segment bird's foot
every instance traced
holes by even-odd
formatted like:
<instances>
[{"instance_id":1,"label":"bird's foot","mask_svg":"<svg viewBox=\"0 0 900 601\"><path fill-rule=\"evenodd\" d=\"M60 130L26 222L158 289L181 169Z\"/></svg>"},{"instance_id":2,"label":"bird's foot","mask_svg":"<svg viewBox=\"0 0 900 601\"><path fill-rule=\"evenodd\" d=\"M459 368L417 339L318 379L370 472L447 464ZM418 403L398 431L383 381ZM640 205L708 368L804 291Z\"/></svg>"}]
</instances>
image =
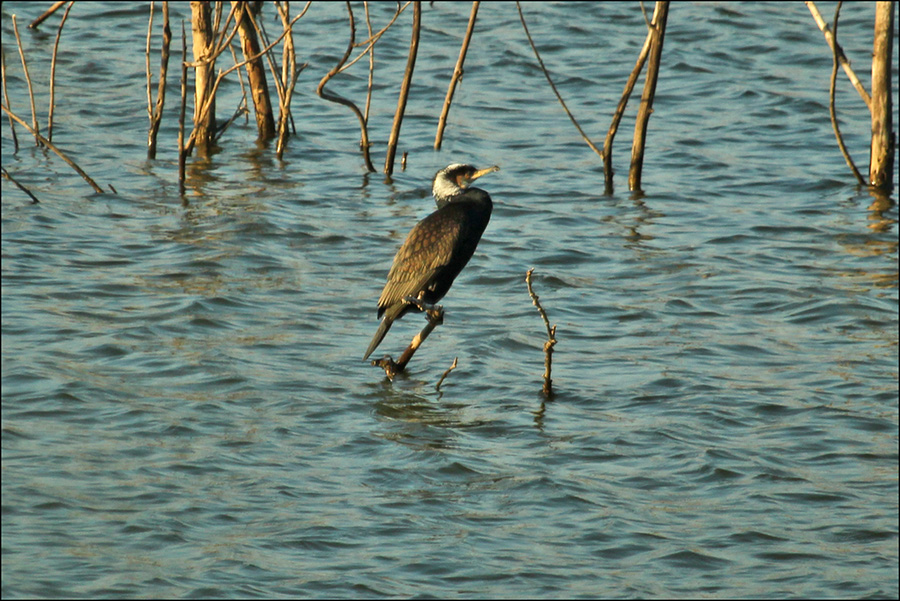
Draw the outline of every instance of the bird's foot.
<instances>
[{"instance_id":1,"label":"bird's foot","mask_svg":"<svg viewBox=\"0 0 900 601\"><path fill-rule=\"evenodd\" d=\"M407 303L415 305L419 310L425 312L428 320L433 326L439 325L443 323L443 316L444 312L442 306L425 302L423 299L411 296L407 296L402 299Z\"/></svg>"},{"instance_id":2,"label":"bird's foot","mask_svg":"<svg viewBox=\"0 0 900 601\"><path fill-rule=\"evenodd\" d=\"M442 306L425 302L421 297L405 296L403 301L416 306L421 311L425 312L429 321L435 325L440 325L443 321L443 310Z\"/></svg>"},{"instance_id":3,"label":"bird's foot","mask_svg":"<svg viewBox=\"0 0 900 601\"><path fill-rule=\"evenodd\" d=\"M424 301L421 297L417 297L410 295L403 297L403 301L408 304L414 305L421 311L425 311L432 306Z\"/></svg>"},{"instance_id":4,"label":"bird's foot","mask_svg":"<svg viewBox=\"0 0 900 601\"><path fill-rule=\"evenodd\" d=\"M442 324L443 322L444 311L442 305L430 305L426 310L426 315L430 323L435 326Z\"/></svg>"}]
</instances>

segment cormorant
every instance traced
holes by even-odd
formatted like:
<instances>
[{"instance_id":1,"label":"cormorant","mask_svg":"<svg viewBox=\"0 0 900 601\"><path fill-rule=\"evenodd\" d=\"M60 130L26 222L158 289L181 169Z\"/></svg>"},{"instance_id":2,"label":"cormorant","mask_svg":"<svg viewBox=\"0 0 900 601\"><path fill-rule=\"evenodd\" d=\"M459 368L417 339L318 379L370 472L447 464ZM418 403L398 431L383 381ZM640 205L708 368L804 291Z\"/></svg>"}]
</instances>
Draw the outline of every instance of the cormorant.
<instances>
[{"instance_id":1,"label":"cormorant","mask_svg":"<svg viewBox=\"0 0 900 601\"><path fill-rule=\"evenodd\" d=\"M468 187L471 182L485 174L500 170L495 166L479 170L467 164L452 164L437 172L433 181L433 193L438 209L414 226L395 256L384 287L378 302L378 315L382 320L364 356L366 360L381 342L395 320L400 318L412 309L422 311L422 307L405 299L410 296L429 306L443 298L455 279L471 258L489 221L492 210L492 202L488 193L482 189Z\"/></svg>"}]
</instances>

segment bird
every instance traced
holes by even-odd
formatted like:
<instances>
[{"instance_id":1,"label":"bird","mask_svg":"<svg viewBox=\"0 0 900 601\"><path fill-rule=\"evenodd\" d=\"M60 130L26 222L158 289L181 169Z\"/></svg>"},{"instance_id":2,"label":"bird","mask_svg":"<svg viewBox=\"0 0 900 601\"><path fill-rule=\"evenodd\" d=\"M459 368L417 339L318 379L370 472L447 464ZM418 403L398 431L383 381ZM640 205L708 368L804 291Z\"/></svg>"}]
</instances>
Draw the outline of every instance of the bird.
<instances>
[{"instance_id":1,"label":"bird","mask_svg":"<svg viewBox=\"0 0 900 601\"><path fill-rule=\"evenodd\" d=\"M472 257L490 219L493 205L490 195L482 189L470 187L471 182L491 172L500 171L497 166L479 169L467 164L454 163L438 171L432 181L432 190L437 209L414 226L395 256L378 303L378 316L381 322L363 358L367 359L381 342L394 322L413 309L423 311L425 304L432 305L445 296L456 278Z\"/></svg>"}]
</instances>

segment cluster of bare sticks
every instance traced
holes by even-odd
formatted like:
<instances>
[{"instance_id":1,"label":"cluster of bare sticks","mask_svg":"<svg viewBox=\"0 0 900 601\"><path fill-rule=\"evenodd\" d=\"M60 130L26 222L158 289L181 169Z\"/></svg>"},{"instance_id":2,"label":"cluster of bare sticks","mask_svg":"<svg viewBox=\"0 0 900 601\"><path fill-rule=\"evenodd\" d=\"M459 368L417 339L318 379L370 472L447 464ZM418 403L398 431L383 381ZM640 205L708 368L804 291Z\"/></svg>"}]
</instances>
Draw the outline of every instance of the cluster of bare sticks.
<instances>
[{"instance_id":1,"label":"cluster of bare sticks","mask_svg":"<svg viewBox=\"0 0 900 601\"><path fill-rule=\"evenodd\" d=\"M2 74L4 98L1 108L8 115L14 147L14 152L18 152L19 144L14 124L17 123L28 131L34 138L37 145L48 148L74 169L97 193L104 193L103 189L64 152L52 143L53 129L53 118L55 102L55 75L56 61L62 30L73 3L69 2L58 28L53 51L50 70L47 136L42 135L36 107L34 86L29 71L27 58L21 40L15 14L11 18L19 55L28 90L32 121L30 125L10 109L11 104L7 86L6 63L5 51L2 57ZM4 168L2 174L29 196L33 203L39 203L38 198L25 186L19 182ZM53 12L67 3L58 1L53 7L29 25L30 28L35 28ZM110 190L115 194L115 188L110 185Z\"/></svg>"}]
</instances>

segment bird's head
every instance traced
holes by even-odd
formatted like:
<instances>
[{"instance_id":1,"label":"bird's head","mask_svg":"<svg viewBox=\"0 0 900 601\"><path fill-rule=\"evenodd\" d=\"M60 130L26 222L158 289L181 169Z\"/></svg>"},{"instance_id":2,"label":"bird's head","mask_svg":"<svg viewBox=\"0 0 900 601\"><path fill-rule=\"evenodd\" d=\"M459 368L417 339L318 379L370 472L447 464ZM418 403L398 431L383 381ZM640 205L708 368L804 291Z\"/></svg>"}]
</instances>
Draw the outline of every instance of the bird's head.
<instances>
[{"instance_id":1,"label":"bird's head","mask_svg":"<svg viewBox=\"0 0 900 601\"><path fill-rule=\"evenodd\" d=\"M499 171L499 166L493 166L480 170L468 164L452 164L436 172L433 182L433 192L436 202L440 205L448 201L453 197L463 192L475 179L492 172Z\"/></svg>"}]
</instances>

